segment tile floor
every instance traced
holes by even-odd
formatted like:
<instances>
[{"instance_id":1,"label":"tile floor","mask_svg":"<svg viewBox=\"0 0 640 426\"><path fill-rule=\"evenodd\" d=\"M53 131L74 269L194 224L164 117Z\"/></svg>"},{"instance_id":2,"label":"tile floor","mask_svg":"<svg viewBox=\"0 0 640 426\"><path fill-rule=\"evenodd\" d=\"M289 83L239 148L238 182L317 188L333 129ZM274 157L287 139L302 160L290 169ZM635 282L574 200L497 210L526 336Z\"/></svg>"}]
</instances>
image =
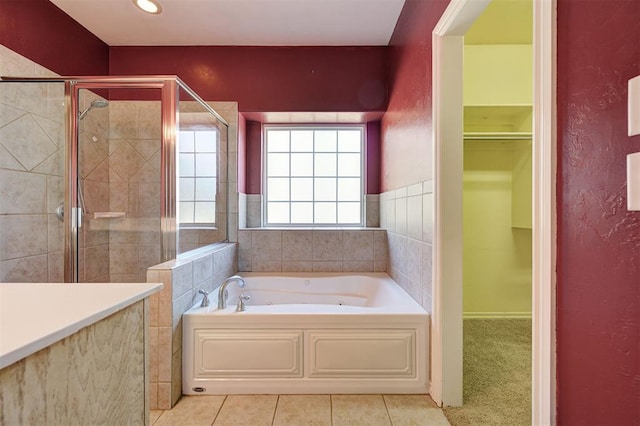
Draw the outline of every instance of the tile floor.
<instances>
[{"instance_id":1,"label":"tile floor","mask_svg":"<svg viewBox=\"0 0 640 426\"><path fill-rule=\"evenodd\" d=\"M360 425L373 426L383 425L404 426L412 425L439 426L450 425L443 413L427 395L231 395L227 396L184 396L173 409L164 411L151 410L151 425L156 426L183 425L196 426L205 425L296 426L300 425L329 426L356 426Z\"/></svg>"}]
</instances>

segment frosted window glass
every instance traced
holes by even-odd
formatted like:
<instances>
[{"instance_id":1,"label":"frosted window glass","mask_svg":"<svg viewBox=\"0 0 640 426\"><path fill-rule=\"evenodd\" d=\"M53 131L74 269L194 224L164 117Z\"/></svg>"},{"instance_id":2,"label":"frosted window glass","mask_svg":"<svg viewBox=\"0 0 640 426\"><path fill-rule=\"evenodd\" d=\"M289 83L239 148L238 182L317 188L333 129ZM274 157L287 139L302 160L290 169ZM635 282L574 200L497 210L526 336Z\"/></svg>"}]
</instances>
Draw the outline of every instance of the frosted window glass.
<instances>
[{"instance_id":1,"label":"frosted window glass","mask_svg":"<svg viewBox=\"0 0 640 426\"><path fill-rule=\"evenodd\" d=\"M217 138L217 131L195 131L195 144L197 152L216 152Z\"/></svg>"},{"instance_id":2,"label":"frosted window glass","mask_svg":"<svg viewBox=\"0 0 640 426\"><path fill-rule=\"evenodd\" d=\"M315 201L336 201L336 178L316 178L314 187L315 191Z\"/></svg>"},{"instance_id":3,"label":"frosted window glass","mask_svg":"<svg viewBox=\"0 0 640 426\"><path fill-rule=\"evenodd\" d=\"M361 193L360 178L339 178L338 181L338 201L361 201Z\"/></svg>"},{"instance_id":4,"label":"frosted window glass","mask_svg":"<svg viewBox=\"0 0 640 426\"><path fill-rule=\"evenodd\" d=\"M336 176L337 169L336 160L336 154L315 154L315 176Z\"/></svg>"},{"instance_id":5,"label":"frosted window glass","mask_svg":"<svg viewBox=\"0 0 640 426\"><path fill-rule=\"evenodd\" d=\"M313 178L291 178L291 201L313 201Z\"/></svg>"},{"instance_id":6,"label":"frosted window glass","mask_svg":"<svg viewBox=\"0 0 640 426\"><path fill-rule=\"evenodd\" d=\"M285 178L268 178L268 184L267 193L269 201L289 201L289 179Z\"/></svg>"},{"instance_id":7,"label":"frosted window glass","mask_svg":"<svg viewBox=\"0 0 640 426\"><path fill-rule=\"evenodd\" d=\"M194 176L195 174L195 154L187 154L181 153L179 156L179 173L181 177Z\"/></svg>"},{"instance_id":8,"label":"frosted window glass","mask_svg":"<svg viewBox=\"0 0 640 426\"><path fill-rule=\"evenodd\" d=\"M338 152L361 152L361 144L362 132L359 130L341 130L338 135Z\"/></svg>"},{"instance_id":9,"label":"frosted window glass","mask_svg":"<svg viewBox=\"0 0 640 426\"><path fill-rule=\"evenodd\" d=\"M313 154L310 153L306 154L291 154L291 176L313 176L313 169L314 163L313 158Z\"/></svg>"},{"instance_id":10,"label":"frosted window glass","mask_svg":"<svg viewBox=\"0 0 640 426\"><path fill-rule=\"evenodd\" d=\"M194 223L194 204L190 202L179 202L179 219L180 223Z\"/></svg>"},{"instance_id":11,"label":"frosted window glass","mask_svg":"<svg viewBox=\"0 0 640 426\"><path fill-rule=\"evenodd\" d=\"M360 203L338 203L338 222L346 224L357 224L361 222L360 211Z\"/></svg>"},{"instance_id":12,"label":"frosted window glass","mask_svg":"<svg viewBox=\"0 0 640 426\"><path fill-rule=\"evenodd\" d=\"M269 202L267 206L267 221L270 223L290 223L289 210L289 203Z\"/></svg>"},{"instance_id":13,"label":"frosted window glass","mask_svg":"<svg viewBox=\"0 0 640 426\"><path fill-rule=\"evenodd\" d=\"M196 176L203 176L216 177L216 154L200 153L196 153Z\"/></svg>"},{"instance_id":14,"label":"frosted window glass","mask_svg":"<svg viewBox=\"0 0 640 426\"><path fill-rule=\"evenodd\" d=\"M313 203L309 202L296 202L291 204L291 223L300 224L309 224L313 223Z\"/></svg>"},{"instance_id":15,"label":"frosted window glass","mask_svg":"<svg viewBox=\"0 0 640 426\"><path fill-rule=\"evenodd\" d=\"M322 224L333 224L337 223L336 210L336 203L314 203L314 209L315 223Z\"/></svg>"},{"instance_id":16,"label":"frosted window glass","mask_svg":"<svg viewBox=\"0 0 640 426\"><path fill-rule=\"evenodd\" d=\"M200 201L216 201L216 178L196 178L196 190L195 192L196 196L195 200Z\"/></svg>"},{"instance_id":17,"label":"frosted window glass","mask_svg":"<svg viewBox=\"0 0 640 426\"><path fill-rule=\"evenodd\" d=\"M315 130L315 152L336 152L337 148L337 130Z\"/></svg>"},{"instance_id":18,"label":"frosted window glass","mask_svg":"<svg viewBox=\"0 0 640 426\"><path fill-rule=\"evenodd\" d=\"M195 205L195 223L215 223L215 202L196 202Z\"/></svg>"},{"instance_id":19,"label":"frosted window glass","mask_svg":"<svg viewBox=\"0 0 640 426\"><path fill-rule=\"evenodd\" d=\"M289 166L289 153L283 153L285 154L280 153L274 154L270 153L268 156L268 176L289 176L290 171Z\"/></svg>"},{"instance_id":20,"label":"frosted window glass","mask_svg":"<svg viewBox=\"0 0 640 426\"><path fill-rule=\"evenodd\" d=\"M179 195L180 193L179 199L185 201L190 200L194 200L195 194L194 178L179 178Z\"/></svg>"},{"instance_id":21,"label":"frosted window glass","mask_svg":"<svg viewBox=\"0 0 640 426\"><path fill-rule=\"evenodd\" d=\"M360 154L338 154L338 176L350 176L359 177L361 174L361 169Z\"/></svg>"},{"instance_id":22,"label":"frosted window glass","mask_svg":"<svg viewBox=\"0 0 640 426\"><path fill-rule=\"evenodd\" d=\"M267 152L289 152L289 136L290 132L287 130L268 130L267 133Z\"/></svg>"},{"instance_id":23,"label":"frosted window glass","mask_svg":"<svg viewBox=\"0 0 640 426\"><path fill-rule=\"evenodd\" d=\"M188 131L186 132L179 132L178 137L178 144L180 152L194 152L195 145L194 144L194 132Z\"/></svg>"},{"instance_id":24,"label":"frosted window glass","mask_svg":"<svg viewBox=\"0 0 640 426\"><path fill-rule=\"evenodd\" d=\"M291 152L313 152L313 130L302 130L300 131L291 131Z\"/></svg>"}]
</instances>

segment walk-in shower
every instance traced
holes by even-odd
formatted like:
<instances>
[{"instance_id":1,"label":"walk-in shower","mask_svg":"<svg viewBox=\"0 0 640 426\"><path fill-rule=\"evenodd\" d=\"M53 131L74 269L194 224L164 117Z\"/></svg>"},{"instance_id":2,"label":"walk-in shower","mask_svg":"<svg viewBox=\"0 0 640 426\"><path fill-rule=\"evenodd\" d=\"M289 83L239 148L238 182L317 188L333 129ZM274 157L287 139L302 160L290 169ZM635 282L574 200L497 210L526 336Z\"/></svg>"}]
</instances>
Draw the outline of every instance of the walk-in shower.
<instances>
[{"instance_id":1,"label":"walk-in shower","mask_svg":"<svg viewBox=\"0 0 640 426\"><path fill-rule=\"evenodd\" d=\"M146 76L142 77L83 77L43 79L1 78L0 86L0 281L69 282L145 282L148 267L176 257L181 252L227 239L227 134L227 124L211 107L175 76Z\"/></svg>"}]
</instances>

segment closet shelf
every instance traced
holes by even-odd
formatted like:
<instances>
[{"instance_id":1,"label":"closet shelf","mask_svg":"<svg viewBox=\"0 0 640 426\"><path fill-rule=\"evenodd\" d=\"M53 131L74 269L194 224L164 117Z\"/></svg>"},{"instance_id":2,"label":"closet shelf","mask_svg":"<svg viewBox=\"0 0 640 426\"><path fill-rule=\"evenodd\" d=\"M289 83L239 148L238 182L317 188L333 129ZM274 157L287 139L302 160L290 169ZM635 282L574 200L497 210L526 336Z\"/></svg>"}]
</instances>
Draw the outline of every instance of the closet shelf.
<instances>
[{"instance_id":1,"label":"closet shelf","mask_svg":"<svg viewBox=\"0 0 640 426\"><path fill-rule=\"evenodd\" d=\"M532 132L464 132L463 137L466 140L532 140Z\"/></svg>"}]
</instances>

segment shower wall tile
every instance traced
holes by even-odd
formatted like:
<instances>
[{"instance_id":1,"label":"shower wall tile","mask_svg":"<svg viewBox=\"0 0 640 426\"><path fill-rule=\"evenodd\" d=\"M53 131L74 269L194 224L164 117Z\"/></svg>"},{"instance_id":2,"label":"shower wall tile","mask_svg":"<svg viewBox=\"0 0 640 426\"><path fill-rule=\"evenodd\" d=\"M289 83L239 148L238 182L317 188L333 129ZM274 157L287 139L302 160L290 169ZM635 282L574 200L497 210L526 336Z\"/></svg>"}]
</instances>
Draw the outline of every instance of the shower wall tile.
<instances>
[{"instance_id":1,"label":"shower wall tile","mask_svg":"<svg viewBox=\"0 0 640 426\"><path fill-rule=\"evenodd\" d=\"M42 254L46 254L48 250L47 234L48 220L46 215L5 215L0 217L0 260L5 260Z\"/></svg>"},{"instance_id":2,"label":"shower wall tile","mask_svg":"<svg viewBox=\"0 0 640 426\"><path fill-rule=\"evenodd\" d=\"M84 263L85 279L89 281L93 281L97 278L110 275L109 246L107 245L98 245L96 246L86 247L84 253Z\"/></svg>"},{"instance_id":3,"label":"shower wall tile","mask_svg":"<svg viewBox=\"0 0 640 426\"><path fill-rule=\"evenodd\" d=\"M0 201L0 214L25 214L46 213L47 187L47 176L17 171L5 170L0 169Z\"/></svg>"},{"instance_id":4,"label":"shower wall tile","mask_svg":"<svg viewBox=\"0 0 640 426\"><path fill-rule=\"evenodd\" d=\"M0 215L12 215L0 217L0 281L29 282L62 282L62 251L61 225L53 217L56 205L63 200L64 189L61 178L64 170L63 156L65 120L63 84L33 83L27 84L4 84L0 89ZM52 72L5 47L0 45L0 75L15 75L39 77L56 76Z\"/></svg>"},{"instance_id":5,"label":"shower wall tile","mask_svg":"<svg viewBox=\"0 0 640 426\"><path fill-rule=\"evenodd\" d=\"M111 244L109 248L110 249L109 256L110 266L109 270L111 274L136 274L138 271L138 246L133 244Z\"/></svg>"},{"instance_id":6,"label":"shower wall tile","mask_svg":"<svg viewBox=\"0 0 640 426\"><path fill-rule=\"evenodd\" d=\"M139 139L153 139L160 140L162 128L159 124L161 120L161 111L160 104L155 102L148 102L138 106L138 114L137 133L136 137Z\"/></svg>"},{"instance_id":7,"label":"shower wall tile","mask_svg":"<svg viewBox=\"0 0 640 426\"><path fill-rule=\"evenodd\" d=\"M47 281L46 282L52 282L59 283L64 282L64 254L61 250L60 252L50 252L47 258L48 266L47 270L48 278L44 277ZM44 282L46 281L37 281L40 282ZM0 277L0 283L2 280Z\"/></svg>"},{"instance_id":8,"label":"shower wall tile","mask_svg":"<svg viewBox=\"0 0 640 426\"><path fill-rule=\"evenodd\" d=\"M112 103L109 107L109 116L111 124L110 123L109 138L112 139L134 139L138 136L137 125L138 127L137 116L137 108L134 102L121 101Z\"/></svg>"},{"instance_id":9,"label":"shower wall tile","mask_svg":"<svg viewBox=\"0 0 640 426\"><path fill-rule=\"evenodd\" d=\"M48 282L48 255L40 255L8 260L4 261L0 261L0 281L5 282Z\"/></svg>"}]
</instances>

